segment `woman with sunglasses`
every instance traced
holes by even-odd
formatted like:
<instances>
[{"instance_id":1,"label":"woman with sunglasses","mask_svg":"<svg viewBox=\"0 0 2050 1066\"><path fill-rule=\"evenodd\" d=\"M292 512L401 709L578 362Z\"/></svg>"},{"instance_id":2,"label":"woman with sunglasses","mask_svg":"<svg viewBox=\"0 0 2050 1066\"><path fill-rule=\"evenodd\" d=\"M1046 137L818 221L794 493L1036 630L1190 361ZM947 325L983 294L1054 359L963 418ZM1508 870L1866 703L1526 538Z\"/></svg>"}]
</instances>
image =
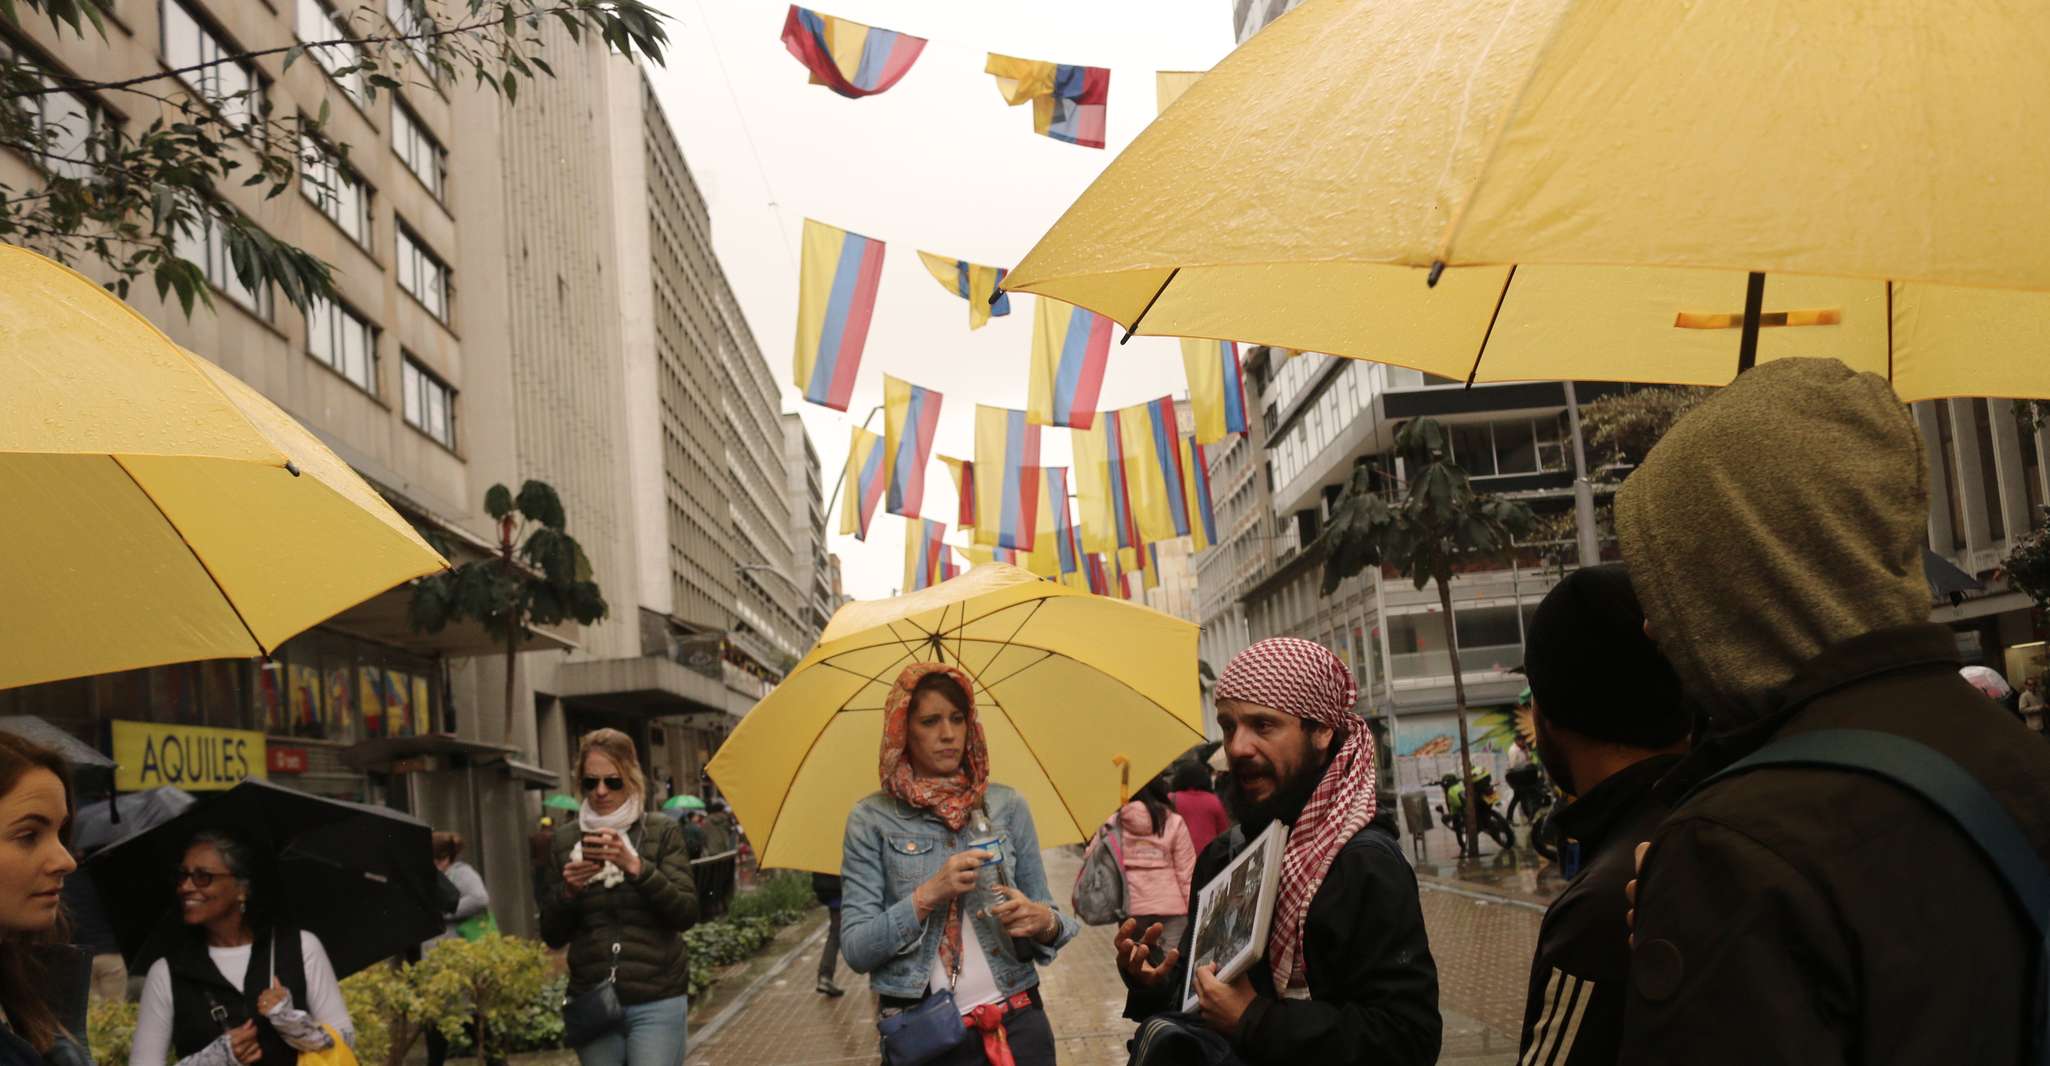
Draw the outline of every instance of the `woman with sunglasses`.
<instances>
[{"instance_id":1,"label":"woman with sunglasses","mask_svg":"<svg viewBox=\"0 0 2050 1066\"><path fill-rule=\"evenodd\" d=\"M165 954L147 972L129 1057L130 1066L163 1066L174 1054L179 1066L295 1066L300 1052L333 1048L333 1034L353 1044L353 1026L328 957L318 937L275 920L276 892L257 854L247 843L221 830L202 830L192 837L176 870L166 872L183 928L170 937Z\"/></svg>"},{"instance_id":2,"label":"woman with sunglasses","mask_svg":"<svg viewBox=\"0 0 2050 1066\"><path fill-rule=\"evenodd\" d=\"M675 819L644 811L645 784L633 741L617 729L600 729L582 737L575 763L583 801L577 818L556 830L547 888L541 900L541 936L550 947L568 947L569 996L573 999L611 980L623 1011L623 1023L575 1048L582 1066L679 1066L686 1050L688 961L683 934L698 918L698 905L684 833Z\"/></svg>"}]
</instances>

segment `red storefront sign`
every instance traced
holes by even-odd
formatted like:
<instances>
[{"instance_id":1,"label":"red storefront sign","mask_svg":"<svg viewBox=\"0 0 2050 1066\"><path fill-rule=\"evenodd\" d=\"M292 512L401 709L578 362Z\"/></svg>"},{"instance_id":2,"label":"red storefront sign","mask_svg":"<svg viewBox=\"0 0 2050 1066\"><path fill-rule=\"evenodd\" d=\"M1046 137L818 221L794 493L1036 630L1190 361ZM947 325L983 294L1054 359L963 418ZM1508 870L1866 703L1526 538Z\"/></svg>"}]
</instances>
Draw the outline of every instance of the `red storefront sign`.
<instances>
[{"instance_id":1,"label":"red storefront sign","mask_svg":"<svg viewBox=\"0 0 2050 1066\"><path fill-rule=\"evenodd\" d=\"M269 772L299 774L306 772L308 765L307 749L295 747L284 747L272 745L267 748L267 768Z\"/></svg>"}]
</instances>

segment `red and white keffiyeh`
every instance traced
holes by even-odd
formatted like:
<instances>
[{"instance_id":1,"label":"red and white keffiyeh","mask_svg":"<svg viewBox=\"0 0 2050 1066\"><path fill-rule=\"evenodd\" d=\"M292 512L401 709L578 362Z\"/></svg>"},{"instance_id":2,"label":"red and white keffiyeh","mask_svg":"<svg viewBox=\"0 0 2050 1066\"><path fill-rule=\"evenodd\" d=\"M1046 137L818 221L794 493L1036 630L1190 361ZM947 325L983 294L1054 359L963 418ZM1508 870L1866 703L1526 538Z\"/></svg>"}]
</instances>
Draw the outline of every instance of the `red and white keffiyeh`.
<instances>
[{"instance_id":1,"label":"red and white keffiyeh","mask_svg":"<svg viewBox=\"0 0 2050 1066\"><path fill-rule=\"evenodd\" d=\"M1328 648L1298 638L1270 638L1256 643L1230 661L1216 685L1215 698L1259 705L1346 732L1346 737L1294 825L1283 855L1278 898L1266 954L1277 991L1307 985L1301 940L1309 906L1341 847L1373 819L1376 808L1376 774L1374 742L1365 722L1351 713L1358 689L1350 670Z\"/></svg>"}]
</instances>

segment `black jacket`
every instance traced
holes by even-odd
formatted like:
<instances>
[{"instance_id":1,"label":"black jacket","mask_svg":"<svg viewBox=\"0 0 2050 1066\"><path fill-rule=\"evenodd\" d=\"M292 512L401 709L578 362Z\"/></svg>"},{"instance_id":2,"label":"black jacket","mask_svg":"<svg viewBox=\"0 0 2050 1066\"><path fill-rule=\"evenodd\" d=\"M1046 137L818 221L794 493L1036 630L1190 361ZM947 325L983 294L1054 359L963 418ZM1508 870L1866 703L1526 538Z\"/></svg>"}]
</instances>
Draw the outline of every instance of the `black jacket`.
<instances>
[{"instance_id":1,"label":"black jacket","mask_svg":"<svg viewBox=\"0 0 2050 1066\"><path fill-rule=\"evenodd\" d=\"M1344 845L1311 903L1305 927L1304 956L1310 999L1283 1000L1277 997L1268 965L1254 965L1249 976L1258 996L1244 1016L1234 1044L1235 1055L1254 1066L1338 1066L1353 1063L1381 1066L1427 1066L1437 1060L1442 1034L1436 969L1423 921L1415 876L1399 844L1392 812L1385 811ZM1181 1009L1185 962L1156 987L1130 989L1125 1016L1135 1021ZM1222 834L1203 850L1195 864L1189 913L1196 913L1196 895L1233 858L1233 834ZM1189 957L1193 922L1179 944L1184 961Z\"/></svg>"},{"instance_id":2,"label":"black jacket","mask_svg":"<svg viewBox=\"0 0 2050 1066\"><path fill-rule=\"evenodd\" d=\"M1552 822L1579 852L1579 873L1545 912L1533 961L1520 1042L1519 1062L1529 1059L1533 1044L1542 1046L1534 1061L1565 1066L1592 1066L1616 1062L1622 1034L1629 961L1626 884L1634 875L1635 844L1649 839L1668 811L1653 795L1653 786L1681 760L1676 754L1650 757L1612 775L1556 814Z\"/></svg>"},{"instance_id":3,"label":"black jacket","mask_svg":"<svg viewBox=\"0 0 2050 1066\"><path fill-rule=\"evenodd\" d=\"M688 987L688 960L683 933L698 920L698 901L682 829L673 819L651 814L626 834L641 861L641 875L607 888L594 879L577 895L569 895L561 870L583 834L574 818L556 831L540 914L543 940L553 948L568 944L569 992L572 996L600 984L612 967L611 945L620 944L616 990L623 1005L633 1005L684 995Z\"/></svg>"},{"instance_id":4,"label":"black jacket","mask_svg":"<svg viewBox=\"0 0 2050 1066\"><path fill-rule=\"evenodd\" d=\"M166 954L172 993L172 1048L179 1059L198 1053L228 1030L254 1020L262 1054L259 1066L294 1066L299 1054L256 1009L257 998L271 984L273 960L278 981L291 994L293 1004L304 1009L309 1003L299 931L284 925L258 931L252 945L251 958L240 989L229 983L213 962L197 929L182 930L175 940L176 948Z\"/></svg>"},{"instance_id":5,"label":"black jacket","mask_svg":"<svg viewBox=\"0 0 2050 1066\"><path fill-rule=\"evenodd\" d=\"M1918 796L1873 776L1838 769L1761 769L1711 784L1676 809L1654 838L1640 883L1622 1061L1631 1063L1870 1064L2021 1062L2029 1027L2040 1027L2039 939L1991 864L1953 823ZM1872 729L1914 739L1952 758L2004 803L2039 854L2050 856L2050 747L1958 676L1953 634L1937 624L1872 632L1829 649L1806 665L1745 728L1713 738L1660 786L1661 793L1683 788L1779 735L1834 728Z\"/></svg>"}]
</instances>

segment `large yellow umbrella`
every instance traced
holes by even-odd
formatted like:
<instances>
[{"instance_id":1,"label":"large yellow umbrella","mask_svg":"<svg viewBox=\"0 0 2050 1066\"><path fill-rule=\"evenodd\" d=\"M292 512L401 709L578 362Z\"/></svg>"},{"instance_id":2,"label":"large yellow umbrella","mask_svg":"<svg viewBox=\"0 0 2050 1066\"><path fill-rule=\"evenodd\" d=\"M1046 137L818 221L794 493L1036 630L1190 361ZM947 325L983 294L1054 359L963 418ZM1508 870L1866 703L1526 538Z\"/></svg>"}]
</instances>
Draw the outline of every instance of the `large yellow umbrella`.
<instances>
[{"instance_id":1,"label":"large yellow umbrella","mask_svg":"<svg viewBox=\"0 0 2050 1066\"><path fill-rule=\"evenodd\" d=\"M1479 380L1568 377L1719 384L1747 360L1818 354L1890 376L1904 399L1967 394L2050 397L2050 196L2050 118L2031 102L2050 99L2050 10L2011 4L1930 5L1919 0L1651 3L1622 0L1309 0L1256 35L1201 79L1126 149L1006 279L1006 286L1083 305L1150 334L1242 340L1379 360Z\"/></svg>"},{"instance_id":2,"label":"large yellow umbrella","mask_svg":"<svg viewBox=\"0 0 2050 1066\"><path fill-rule=\"evenodd\" d=\"M1081 842L1118 807L1127 788L1135 788L1203 738L1195 625L1138 605L1115 601L1043 580L1013 566L991 563L936 586L892 599L848 604L835 615L811 652L743 719L708 768L759 850L761 866L838 872L845 819L855 802L878 789L878 757L884 700L903 667L917 661L943 661L961 666L976 679L975 700L990 748L991 779L1017 789L1029 804L1042 846Z\"/></svg>"},{"instance_id":3,"label":"large yellow umbrella","mask_svg":"<svg viewBox=\"0 0 2050 1066\"><path fill-rule=\"evenodd\" d=\"M173 662L263 655L307 627L409 579L447 565L360 477L295 421L240 380L174 344L137 313L89 280L33 252L0 244L0 497L12 501L0 569L11 621L0 647L0 688Z\"/></svg>"}]
</instances>

